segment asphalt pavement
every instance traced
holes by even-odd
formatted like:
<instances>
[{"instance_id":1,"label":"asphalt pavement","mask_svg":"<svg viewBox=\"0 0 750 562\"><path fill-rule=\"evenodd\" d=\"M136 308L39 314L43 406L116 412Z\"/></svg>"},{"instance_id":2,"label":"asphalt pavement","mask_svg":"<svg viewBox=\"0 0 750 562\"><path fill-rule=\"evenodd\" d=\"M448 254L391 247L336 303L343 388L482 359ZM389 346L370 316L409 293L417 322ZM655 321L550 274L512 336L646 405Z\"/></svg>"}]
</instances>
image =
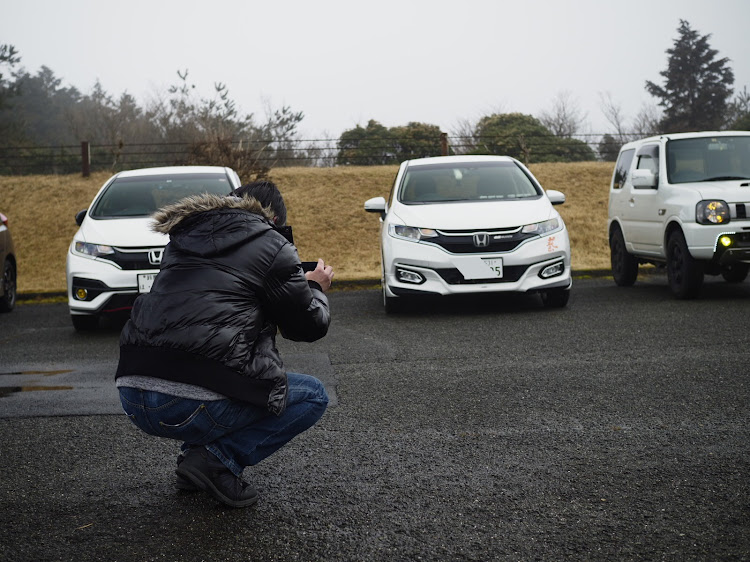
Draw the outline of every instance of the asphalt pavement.
<instances>
[{"instance_id":1,"label":"asphalt pavement","mask_svg":"<svg viewBox=\"0 0 750 562\"><path fill-rule=\"evenodd\" d=\"M113 322L94 335L75 334L64 304L22 304L0 320L0 561L81 560L292 560L743 560L750 559L750 281L737 286L710 279L698 301L674 301L662 275L652 275L627 290L606 279L576 280L567 309L545 310L536 296L424 301L396 316L383 313L379 290L332 292L333 322L328 337L311 345L278 340L290 368L320 376L335 399L320 423L261 464L244 472L262 494L258 505L248 509L227 509L204 494L180 492L173 487L177 443L141 434L119 413L113 379L120 325Z\"/></svg>"}]
</instances>

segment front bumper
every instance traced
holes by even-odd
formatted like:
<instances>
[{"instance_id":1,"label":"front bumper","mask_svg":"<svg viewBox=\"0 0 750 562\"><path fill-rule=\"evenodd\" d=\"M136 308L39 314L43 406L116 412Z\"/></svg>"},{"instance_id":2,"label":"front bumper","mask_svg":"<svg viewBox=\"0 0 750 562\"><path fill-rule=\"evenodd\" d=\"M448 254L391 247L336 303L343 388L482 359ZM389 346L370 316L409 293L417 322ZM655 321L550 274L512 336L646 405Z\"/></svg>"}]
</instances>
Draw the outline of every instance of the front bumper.
<instances>
[{"instance_id":1,"label":"front bumper","mask_svg":"<svg viewBox=\"0 0 750 562\"><path fill-rule=\"evenodd\" d=\"M750 231L743 231L739 232L727 232L722 234L718 237L714 252L714 259L721 265L730 265L740 263L745 263L750 264ZM726 245L722 242L729 241Z\"/></svg>"},{"instance_id":2,"label":"front bumper","mask_svg":"<svg viewBox=\"0 0 750 562\"><path fill-rule=\"evenodd\" d=\"M506 292L533 292L556 288L569 288L572 283L570 264L570 246L567 231L563 229L546 236L525 242L511 252L492 253L452 254L439 247L423 242L413 242L386 235L383 240L383 263L386 292L388 296L401 296L419 294L436 294L441 295ZM463 272L472 269L469 263L483 258L492 259L502 259L503 276L499 278L466 278ZM539 276L542 271L555 264L562 264L559 273L546 278ZM405 282L403 271L415 273L414 279L421 282Z\"/></svg>"},{"instance_id":3,"label":"front bumper","mask_svg":"<svg viewBox=\"0 0 750 562\"><path fill-rule=\"evenodd\" d=\"M70 315L84 315L114 313L127 311L131 309L135 300L139 294L138 285L138 275L146 273L157 274L159 269L137 270L123 270L104 260L84 258L69 252L66 267L67 293ZM85 289L86 297L82 299L76 296L78 289Z\"/></svg>"},{"instance_id":4,"label":"front bumper","mask_svg":"<svg viewBox=\"0 0 750 562\"><path fill-rule=\"evenodd\" d=\"M745 220L733 221L725 225L715 225L683 224L683 230L688 247L694 259L706 261L713 261L723 264L740 263L738 262L750 263L750 224ZM731 238L732 244L727 247L723 246L720 241L723 235Z\"/></svg>"}]
</instances>

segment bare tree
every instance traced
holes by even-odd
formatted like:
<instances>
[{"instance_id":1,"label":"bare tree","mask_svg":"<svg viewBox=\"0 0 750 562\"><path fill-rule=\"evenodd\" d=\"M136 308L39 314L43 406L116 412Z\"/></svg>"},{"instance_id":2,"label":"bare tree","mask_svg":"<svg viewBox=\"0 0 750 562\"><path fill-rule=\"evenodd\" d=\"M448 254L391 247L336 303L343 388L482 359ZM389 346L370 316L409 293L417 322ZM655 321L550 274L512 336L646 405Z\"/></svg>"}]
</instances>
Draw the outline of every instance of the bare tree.
<instances>
[{"instance_id":1,"label":"bare tree","mask_svg":"<svg viewBox=\"0 0 750 562\"><path fill-rule=\"evenodd\" d=\"M566 138L571 138L582 129L584 123L587 115L581 110L578 102L569 91L559 91L553 99L553 105L551 110L542 112L539 116L539 121L556 136Z\"/></svg>"},{"instance_id":2,"label":"bare tree","mask_svg":"<svg viewBox=\"0 0 750 562\"><path fill-rule=\"evenodd\" d=\"M599 91L600 105L601 110L609 124L613 127L614 131L622 142L627 142L628 138L625 121L622 111L621 105L614 100L610 92L603 93Z\"/></svg>"},{"instance_id":3,"label":"bare tree","mask_svg":"<svg viewBox=\"0 0 750 562\"><path fill-rule=\"evenodd\" d=\"M451 139L450 144L450 150L455 154L468 154L472 152L477 148L476 141L476 125L467 119L461 119L451 128L449 138Z\"/></svg>"},{"instance_id":4,"label":"bare tree","mask_svg":"<svg viewBox=\"0 0 750 562\"><path fill-rule=\"evenodd\" d=\"M639 112L634 118L632 127L633 133L640 137L652 136L661 132L660 127L660 122L662 118L661 112L655 105L644 103Z\"/></svg>"},{"instance_id":5,"label":"bare tree","mask_svg":"<svg viewBox=\"0 0 750 562\"><path fill-rule=\"evenodd\" d=\"M741 130L750 126L750 93L746 86L739 92L737 92L735 96L729 104L726 119L726 126L731 129L737 129Z\"/></svg>"}]
</instances>

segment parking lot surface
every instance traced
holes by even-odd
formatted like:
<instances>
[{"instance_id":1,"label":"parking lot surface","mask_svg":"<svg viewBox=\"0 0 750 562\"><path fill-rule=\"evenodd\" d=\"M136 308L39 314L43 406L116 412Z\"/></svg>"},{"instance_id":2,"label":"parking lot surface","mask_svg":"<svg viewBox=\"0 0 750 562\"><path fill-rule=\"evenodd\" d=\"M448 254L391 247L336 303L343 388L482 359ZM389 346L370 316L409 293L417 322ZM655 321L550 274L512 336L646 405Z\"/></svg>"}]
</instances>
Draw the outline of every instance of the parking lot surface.
<instances>
[{"instance_id":1,"label":"parking lot surface","mask_svg":"<svg viewBox=\"0 0 750 562\"><path fill-rule=\"evenodd\" d=\"M224 508L205 494L180 492L172 487L178 444L141 434L118 411L113 380L119 331L116 323L93 335L76 334L69 322L66 304L22 304L0 319L0 503L0 560L367 560L750 559L750 334L750 284L708 283L699 301L673 301L664 277L656 274L630 288L617 288L610 279L576 280L568 308L547 311L534 296L428 301L395 316L383 314L379 290L332 292L333 323L328 337L312 345L279 340L280 351L299 369L321 377L336 399L317 426L244 475L260 489L260 503L244 511Z\"/></svg>"}]
</instances>

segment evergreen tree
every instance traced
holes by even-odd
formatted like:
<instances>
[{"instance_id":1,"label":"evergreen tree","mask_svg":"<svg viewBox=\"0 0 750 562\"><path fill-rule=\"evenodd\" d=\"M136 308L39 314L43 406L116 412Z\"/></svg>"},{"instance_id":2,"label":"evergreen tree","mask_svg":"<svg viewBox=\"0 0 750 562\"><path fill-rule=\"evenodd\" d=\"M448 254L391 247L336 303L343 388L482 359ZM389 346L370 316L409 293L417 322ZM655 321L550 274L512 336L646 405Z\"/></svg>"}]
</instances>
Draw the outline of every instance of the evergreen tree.
<instances>
[{"instance_id":1,"label":"evergreen tree","mask_svg":"<svg viewBox=\"0 0 750 562\"><path fill-rule=\"evenodd\" d=\"M679 36L675 41L674 46L666 51L669 56L667 69L659 73L664 77L664 85L660 86L650 81L646 81L646 90L653 96L660 99L659 103L664 109L664 115L660 122L660 126L663 132L691 131L718 129L724 124L727 110L727 101L733 92L734 75L727 58L717 59L718 51L709 47L709 35L700 36L698 32L692 29L687 21L680 19Z\"/></svg>"},{"instance_id":2,"label":"evergreen tree","mask_svg":"<svg viewBox=\"0 0 750 562\"><path fill-rule=\"evenodd\" d=\"M476 148L472 153L477 154L491 154L511 156L525 163L534 162L566 162L595 160L595 154L585 142L570 138L557 137L538 120L534 116L518 113L507 113L505 114L495 114L481 118L476 126L474 135Z\"/></svg>"},{"instance_id":3,"label":"evergreen tree","mask_svg":"<svg viewBox=\"0 0 750 562\"><path fill-rule=\"evenodd\" d=\"M616 162L619 151L623 143L618 141L611 135L607 133L601 139L598 145L598 151L601 159L606 162Z\"/></svg>"},{"instance_id":4,"label":"evergreen tree","mask_svg":"<svg viewBox=\"0 0 750 562\"><path fill-rule=\"evenodd\" d=\"M0 44L0 71L5 65L10 69L21 60L17 51L13 45L4 44ZM6 107L10 98L17 93L13 84L9 82L2 72L0 72L0 110Z\"/></svg>"},{"instance_id":5,"label":"evergreen tree","mask_svg":"<svg viewBox=\"0 0 750 562\"><path fill-rule=\"evenodd\" d=\"M338 163L346 165L388 165L397 164L408 159L441 155L440 128L436 125L415 122L411 122L405 126L387 128L375 120L370 120L366 127L359 126L343 132L338 141Z\"/></svg>"},{"instance_id":6,"label":"evergreen tree","mask_svg":"<svg viewBox=\"0 0 750 562\"><path fill-rule=\"evenodd\" d=\"M389 128L389 133L395 142L397 155L399 161L410 159L437 156L441 155L441 146L440 139L441 131L439 126L435 125L416 122L411 122L405 126Z\"/></svg>"},{"instance_id":7,"label":"evergreen tree","mask_svg":"<svg viewBox=\"0 0 750 562\"><path fill-rule=\"evenodd\" d=\"M22 142L24 138L21 125L12 109L12 104L11 100L18 95L18 89L15 82L11 82L8 78L2 71L6 66L10 71L21 60L14 46L6 44L0 44L0 144L8 145L15 144Z\"/></svg>"}]
</instances>

